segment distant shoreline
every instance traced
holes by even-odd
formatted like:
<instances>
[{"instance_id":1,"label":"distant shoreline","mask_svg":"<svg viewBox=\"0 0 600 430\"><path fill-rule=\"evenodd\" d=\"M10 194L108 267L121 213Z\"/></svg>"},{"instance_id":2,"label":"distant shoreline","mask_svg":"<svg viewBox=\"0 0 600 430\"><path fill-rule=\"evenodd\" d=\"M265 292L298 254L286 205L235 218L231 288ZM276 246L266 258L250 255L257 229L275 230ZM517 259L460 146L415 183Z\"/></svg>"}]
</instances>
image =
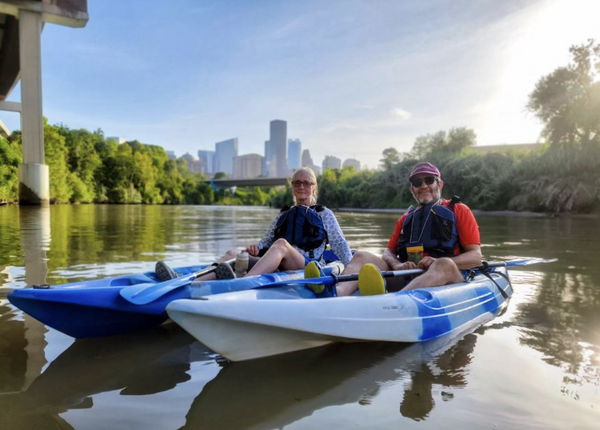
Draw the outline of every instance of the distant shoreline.
<instances>
[{"instance_id":1,"label":"distant shoreline","mask_svg":"<svg viewBox=\"0 0 600 430\"><path fill-rule=\"evenodd\" d=\"M600 218L600 213L583 214L571 213L545 213L522 211L510 211L506 210L494 211L487 211L472 209L473 214L477 216L506 217L550 218L557 217L566 217L589 218L591 219ZM401 215L408 209L399 209L353 208L342 207L334 209L336 212L353 213L396 214Z\"/></svg>"}]
</instances>

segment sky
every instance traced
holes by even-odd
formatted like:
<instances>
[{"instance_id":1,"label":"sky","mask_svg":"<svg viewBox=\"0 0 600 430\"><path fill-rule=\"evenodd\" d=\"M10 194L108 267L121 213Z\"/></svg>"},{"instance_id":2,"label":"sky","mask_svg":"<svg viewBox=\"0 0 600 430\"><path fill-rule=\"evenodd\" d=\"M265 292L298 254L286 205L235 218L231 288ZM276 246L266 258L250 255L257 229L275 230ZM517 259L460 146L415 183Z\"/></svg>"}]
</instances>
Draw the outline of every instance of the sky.
<instances>
[{"instance_id":1,"label":"sky","mask_svg":"<svg viewBox=\"0 0 600 430\"><path fill-rule=\"evenodd\" d=\"M51 124L63 124L73 129L101 130L107 135L159 145L181 156L187 152L197 156L198 149L213 150L216 142L238 137L240 154L257 153L263 155L271 120L282 119L288 122L288 138L300 138L303 149L309 149L316 165L327 155L360 160L363 166L377 167L384 149L394 147L400 152L409 152L417 137L460 126L475 130L478 145L538 142L542 124L526 108L528 96L540 78L569 63L569 46L584 44L588 38L600 39L600 0L210 0L88 0L90 22L80 30L47 23L42 34L43 66L43 112ZM18 113L0 112L0 118L10 130L20 129ZM20 101L19 85L7 100Z\"/></svg>"}]
</instances>

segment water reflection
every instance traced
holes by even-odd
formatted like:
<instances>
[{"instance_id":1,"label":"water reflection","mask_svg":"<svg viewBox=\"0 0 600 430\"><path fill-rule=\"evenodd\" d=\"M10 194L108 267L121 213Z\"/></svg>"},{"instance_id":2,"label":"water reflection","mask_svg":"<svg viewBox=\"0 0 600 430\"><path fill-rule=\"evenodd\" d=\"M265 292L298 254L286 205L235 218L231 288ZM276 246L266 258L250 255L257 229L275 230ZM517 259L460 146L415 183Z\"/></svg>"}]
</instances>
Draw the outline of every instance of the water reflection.
<instances>
[{"instance_id":1,"label":"water reflection","mask_svg":"<svg viewBox=\"0 0 600 430\"><path fill-rule=\"evenodd\" d=\"M600 363L600 290L600 272L590 276L565 272L540 273L534 298L522 304L516 312L517 322L522 328L520 339L522 343L542 353L544 361L560 368L566 373L565 381L567 385L580 384L584 382L600 386L600 375L598 370Z\"/></svg>"},{"instance_id":2,"label":"water reflection","mask_svg":"<svg viewBox=\"0 0 600 430\"><path fill-rule=\"evenodd\" d=\"M399 411L402 416L416 420L424 419L430 415L435 405L433 390L434 384L449 389L466 386L466 375L477 339L477 335L465 333L414 345L381 343L336 344L295 353L238 363L227 363L215 378L206 385L194 401L186 417L185 429L241 429L254 428L258 429L281 428L310 415L318 410L336 405L354 404L369 405L384 390L403 381L405 386L403 398L399 400ZM452 400L453 394L445 390L442 394L442 400Z\"/></svg>"},{"instance_id":3,"label":"water reflection","mask_svg":"<svg viewBox=\"0 0 600 430\"><path fill-rule=\"evenodd\" d=\"M48 272L46 253L49 251L51 243L51 229L50 206L44 206L40 207L21 207L19 211L21 240L24 253L25 279L26 285L45 284Z\"/></svg>"},{"instance_id":4,"label":"water reflection","mask_svg":"<svg viewBox=\"0 0 600 430\"><path fill-rule=\"evenodd\" d=\"M171 390L177 385L190 380L190 363L214 359L214 354L172 323L158 328L137 333L102 339L76 341L54 361L47 368L25 391L0 395L0 407L5 428L72 428L58 415L73 409L88 409L94 407L93 396L104 392L119 391L118 395L125 396L148 395Z\"/></svg>"},{"instance_id":5,"label":"water reflection","mask_svg":"<svg viewBox=\"0 0 600 430\"><path fill-rule=\"evenodd\" d=\"M51 207L45 213L38 208L0 207L0 408L0 428L77 428L111 427L104 421L127 419L132 429L149 423L157 428L280 428L305 417L319 420L314 412L336 405L351 405L341 413L356 414L360 426L369 427L371 417L360 420L364 412L352 408L366 405L373 411L404 419L408 427L420 420L450 422L459 415L441 406L447 402L466 407L481 396L492 401L478 403L480 411L469 416L483 426L495 411L505 411L511 417L532 416L531 428L596 428L600 401L600 276L596 237L600 221L594 219L479 217L485 256L491 260L519 257L560 258L557 263L510 270L516 288L506 316L444 347L427 351L428 344L407 347L381 344L334 345L322 349L252 362L227 364L221 370L212 360L212 354L185 334L165 327L143 334L76 342L24 315L5 301L8 290L34 283L62 283L145 271L159 258L181 265L210 261L228 249L245 246L260 239L277 210L258 208L79 205ZM380 252L388 241L398 215L337 214L351 247ZM491 365L485 360L502 356L530 371ZM548 415L536 412L542 403L554 411L552 424ZM494 391L495 376L510 391ZM163 426L152 421L162 417L171 425ZM514 422L499 414L499 424ZM118 406L124 411L105 419ZM476 371L477 385L468 377ZM558 375L556 384L547 374Z\"/></svg>"}]
</instances>

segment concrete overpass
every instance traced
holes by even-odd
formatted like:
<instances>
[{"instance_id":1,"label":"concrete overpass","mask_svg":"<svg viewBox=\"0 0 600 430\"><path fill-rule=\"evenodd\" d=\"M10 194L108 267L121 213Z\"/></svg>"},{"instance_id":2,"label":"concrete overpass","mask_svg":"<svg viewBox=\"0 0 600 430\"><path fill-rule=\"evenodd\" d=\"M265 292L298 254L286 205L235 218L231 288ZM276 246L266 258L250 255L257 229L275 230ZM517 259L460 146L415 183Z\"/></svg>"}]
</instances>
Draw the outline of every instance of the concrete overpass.
<instances>
[{"instance_id":1,"label":"concrete overpass","mask_svg":"<svg viewBox=\"0 0 600 430\"><path fill-rule=\"evenodd\" d=\"M41 32L45 22L72 27L84 27L89 19L87 11L87 0L0 0L0 110L17 112L21 113L21 125L23 149L23 164L19 166L19 204L41 204L48 203L50 198L48 166L44 164L44 151L41 60ZM19 80L21 81L21 102L10 102L6 100Z\"/></svg>"},{"instance_id":2,"label":"concrete overpass","mask_svg":"<svg viewBox=\"0 0 600 430\"><path fill-rule=\"evenodd\" d=\"M286 177L281 178L263 178L241 179L233 179L227 178L215 180L205 180L204 182L209 184L215 188L219 189L223 188L242 187L261 186L259 187L272 186L279 186L286 185L290 179Z\"/></svg>"}]
</instances>

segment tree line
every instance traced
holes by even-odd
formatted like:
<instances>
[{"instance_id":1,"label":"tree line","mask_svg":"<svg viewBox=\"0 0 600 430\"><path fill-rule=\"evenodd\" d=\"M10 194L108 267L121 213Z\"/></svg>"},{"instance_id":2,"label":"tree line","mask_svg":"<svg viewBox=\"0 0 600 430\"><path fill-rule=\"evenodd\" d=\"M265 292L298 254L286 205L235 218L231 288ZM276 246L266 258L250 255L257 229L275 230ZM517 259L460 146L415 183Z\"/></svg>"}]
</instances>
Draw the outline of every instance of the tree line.
<instances>
[{"instance_id":1,"label":"tree line","mask_svg":"<svg viewBox=\"0 0 600 430\"><path fill-rule=\"evenodd\" d=\"M474 131L464 126L418 137L409 153L399 153L394 147L383 150L380 169L355 172L353 168L326 170L319 178L319 202L331 207L382 208L405 208L413 203L408 187L407 179L412 168L417 162L426 160L435 163L443 173L445 196L459 195L470 207L483 210L512 210L554 212L590 212L600 210L600 105L600 44L590 39L586 44L571 47L571 62L539 80L530 96L527 108L545 124L542 135L545 141L535 152L478 153L472 150L477 141ZM233 193L228 190L213 190L202 174L190 172L184 159L170 160L162 147L131 141L120 145L114 140L105 138L102 131L72 130L63 125L50 125L44 121L45 159L50 169L50 194L52 203L115 203L269 205L278 207L292 202L291 186L275 188L239 188ZM0 201L16 202L18 198L18 165L22 163L21 132L15 132L7 139L0 138Z\"/></svg>"},{"instance_id":2,"label":"tree line","mask_svg":"<svg viewBox=\"0 0 600 430\"><path fill-rule=\"evenodd\" d=\"M50 125L44 119L44 138L45 160L50 172L50 197L52 203L129 203L158 204L211 204L264 205L268 203L270 189L264 190L255 188L241 189L233 195L227 190L215 190L207 183L204 175L188 170L186 160L182 158L170 160L162 147L133 141L119 144L113 139L107 139L101 130L90 132L84 129L73 130L63 125ZM15 132L7 139L0 139L0 202L18 202L18 167L22 162L21 132Z\"/></svg>"}]
</instances>

